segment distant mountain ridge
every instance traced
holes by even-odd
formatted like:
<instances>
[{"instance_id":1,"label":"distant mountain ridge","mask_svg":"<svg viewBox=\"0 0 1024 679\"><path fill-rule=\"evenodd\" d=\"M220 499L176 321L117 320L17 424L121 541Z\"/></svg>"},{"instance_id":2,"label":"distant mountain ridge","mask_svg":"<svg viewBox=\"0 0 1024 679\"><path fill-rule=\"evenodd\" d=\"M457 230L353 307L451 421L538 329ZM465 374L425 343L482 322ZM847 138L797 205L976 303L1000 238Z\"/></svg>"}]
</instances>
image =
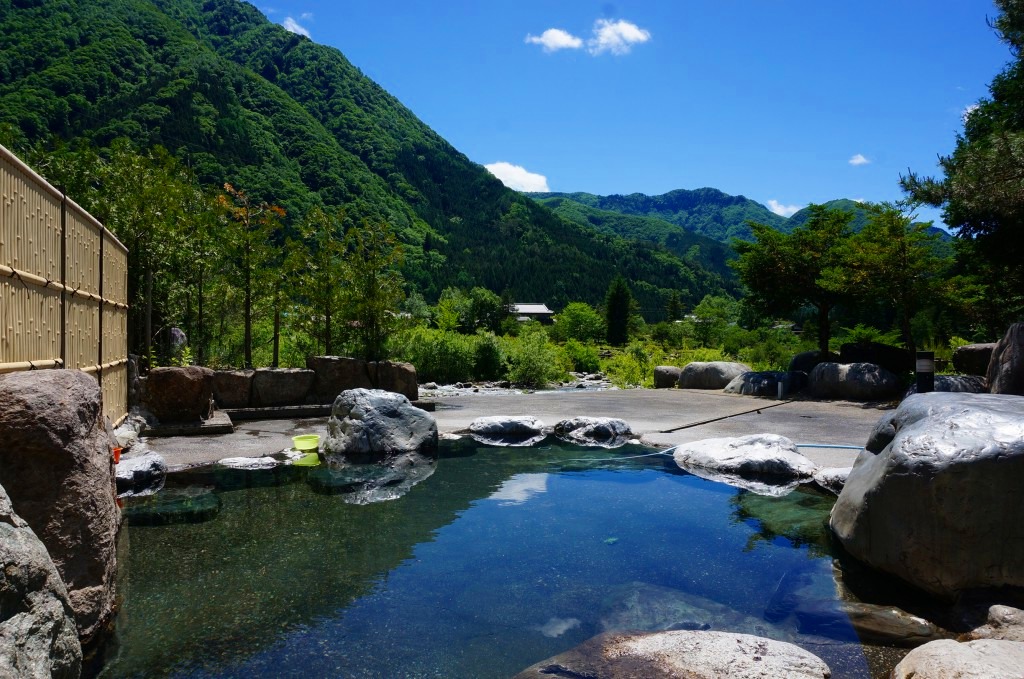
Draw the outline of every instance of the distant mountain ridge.
<instances>
[{"instance_id":1,"label":"distant mountain ridge","mask_svg":"<svg viewBox=\"0 0 1024 679\"><path fill-rule=\"evenodd\" d=\"M792 228L790 220L775 214L763 205L741 195L734 196L713 188L706 187L693 190L677 189L664 194L652 196L640 193L602 196L584 192L564 193L552 192L527 194L536 199L565 198L589 207L623 214L655 218L681 227L687 231L698 234L722 243L729 243L733 237L749 241L752 237L752 232L747 224L749 220L769 225L783 232L789 232Z\"/></svg>"}]
</instances>

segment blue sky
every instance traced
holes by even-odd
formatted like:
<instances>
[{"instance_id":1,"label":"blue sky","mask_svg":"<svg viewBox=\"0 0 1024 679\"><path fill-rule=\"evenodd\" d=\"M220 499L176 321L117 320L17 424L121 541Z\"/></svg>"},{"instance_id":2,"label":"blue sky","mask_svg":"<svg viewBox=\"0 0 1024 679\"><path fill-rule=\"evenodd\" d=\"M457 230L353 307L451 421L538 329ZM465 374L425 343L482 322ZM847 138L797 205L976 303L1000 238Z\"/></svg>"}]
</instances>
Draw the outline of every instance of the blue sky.
<instances>
[{"instance_id":1,"label":"blue sky","mask_svg":"<svg viewBox=\"0 0 1024 679\"><path fill-rule=\"evenodd\" d=\"M987 84L1011 57L985 22L996 13L991 0L681 0L598 2L575 0L439 0L432 2L397 0L272 0L259 6L270 19L336 48L473 161L490 166L508 185L536 190L658 194L677 188L713 187L752 198L785 215L809 203L839 198L890 200L899 199L898 177L908 169L934 175L937 155L952 151L965 109L987 94ZM936 211L922 210L922 218L938 218Z\"/></svg>"}]
</instances>

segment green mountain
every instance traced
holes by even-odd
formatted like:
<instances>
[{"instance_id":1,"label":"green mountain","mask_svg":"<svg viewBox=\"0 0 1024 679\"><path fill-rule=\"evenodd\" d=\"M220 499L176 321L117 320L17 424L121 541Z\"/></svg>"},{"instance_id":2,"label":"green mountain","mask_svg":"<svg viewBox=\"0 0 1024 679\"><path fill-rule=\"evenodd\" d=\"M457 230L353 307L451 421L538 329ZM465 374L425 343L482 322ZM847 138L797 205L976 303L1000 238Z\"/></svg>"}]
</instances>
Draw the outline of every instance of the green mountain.
<instances>
[{"instance_id":1,"label":"green mountain","mask_svg":"<svg viewBox=\"0 0 1024 679\"><path fill-rule=\"evenodd\" d=\"M852 212L854 216L850 226L855 233L863 229L870 215L860 202L848 199L837 199L823 203L828 208ZM928 233L936 237L934 250L936 255L945 258L953 257L952 236L944 230L934 226L927 229ZM789 218L791 229L804 224L810 218L810 212L808 208L803 208Z\"/></svg>"},{"instance_id":2,"label":"green mountain","mask_svg":"<svg viewBox=\"0 0 1024 679\"><path fill-rule=\"evenodd\" d=\"M286 225L296 223L312 206L344 206L353 224L364 218L390 222L405 246L404 272L409 285L434 300L445 286L481 286L557 306L572 300L599 301L616 273L627 277L643 308L661 309L671 290L680 290L691 304L723 287L721 277L693 261L684 261L660 247L597 231L566 218L508 188L421 122L410 110L365 76L336 49L322 46L270 22L254 6L235 0L0 0L0 122L20 144L46 143L53 138L85 140L102 148L124 136L143 148L161 144L193 169L204 183L217 187L228 181L257 199L279 204L287 210Z\"/></svg>"},{"instance_id":3,"label":"green mountain","mask_svg":"<svg viewBox=\"0 0 1024 679\"><path fill-rule=\"evenodd\" d=\"M753 237L746 221L750 220L770 225L782 231L791 230L790 221L773 213L766 207L743 196L733 196L712 188L702 188L694 190L679 189L657 196L642 194L600 196L587 193L539 193L531 194L534 198L543 199L558 197L566 198L589 207L623 214L656 218L676 225L686 230L726 244L733 238L749 240Z\"/></svg>"},{"instance_id":4,"label":"green mountain","mask_svg":"<svg viewBox=\"0 0 1024 679\"><path fill-rule=\"evenodd\" d=\"M730 246L716 240L697 234L677 225L659 218L626 214L592 207L563 196L535 197L539 202L553 210L556 214L594 229L599 232L660 245L686 261L698 262L727 280L734 279L734 273L726 262L736 255Z\"/></svg>"}]
</instances>

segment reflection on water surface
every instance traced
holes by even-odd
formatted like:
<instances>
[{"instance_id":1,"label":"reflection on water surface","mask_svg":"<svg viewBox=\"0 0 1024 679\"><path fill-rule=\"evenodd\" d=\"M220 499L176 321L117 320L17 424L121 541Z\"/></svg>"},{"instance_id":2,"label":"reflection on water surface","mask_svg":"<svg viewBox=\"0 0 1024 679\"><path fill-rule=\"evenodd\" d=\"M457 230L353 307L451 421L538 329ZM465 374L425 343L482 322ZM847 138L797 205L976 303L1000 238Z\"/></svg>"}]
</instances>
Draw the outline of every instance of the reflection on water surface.
<instances>
[{"instance_id":1,"label":"reflection on water surface","mask_svg":"<svg viewBox=\"0 0 1024 679\"><path fill-rule=\"evenodd\" d=\"M827 660L835 677L867 676L887 669L863 653L852 630L827 638L798 633L792 615L770 624L763 616L786 573L799 572L804 590L816 597L835 597L824 522L832 500L803 488L784 498L765 498L681 473L668 456L618 459L648 451L631 445L616 452L568 447L485 448L468 441L444 442L436 471L398 500L365 505L346 503L341 496L315 492L304 469L190 475L191 495L212 490L220 502L216 516L202 522L128 527L123 584L125 603L103 676L116 677L505 677L609 629L730 629L795 641Z\"/></svg>"}]
</instances>

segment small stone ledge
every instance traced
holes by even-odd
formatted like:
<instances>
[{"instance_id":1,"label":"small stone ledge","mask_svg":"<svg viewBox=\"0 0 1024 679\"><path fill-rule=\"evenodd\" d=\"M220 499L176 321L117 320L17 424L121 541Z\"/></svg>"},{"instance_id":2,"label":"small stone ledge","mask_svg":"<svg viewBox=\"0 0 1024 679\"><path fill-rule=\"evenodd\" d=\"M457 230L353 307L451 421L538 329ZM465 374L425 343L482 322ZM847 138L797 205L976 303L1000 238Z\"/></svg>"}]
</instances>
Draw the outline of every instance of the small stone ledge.
<instances>
[{"instance_id":1,"label":"small stone ledge","mask_svg":"<svg viewBox=\"0 0 1024 679\"><path fill-rule=\"evenodd\" d=\"M209 419L196 422L177 422L160 423L156 425L146 425L142 435L151 437L190 436L200 436L233 433L234 429L232 418L227 411L214 411Z\"/></svg>"}]
</instances>

